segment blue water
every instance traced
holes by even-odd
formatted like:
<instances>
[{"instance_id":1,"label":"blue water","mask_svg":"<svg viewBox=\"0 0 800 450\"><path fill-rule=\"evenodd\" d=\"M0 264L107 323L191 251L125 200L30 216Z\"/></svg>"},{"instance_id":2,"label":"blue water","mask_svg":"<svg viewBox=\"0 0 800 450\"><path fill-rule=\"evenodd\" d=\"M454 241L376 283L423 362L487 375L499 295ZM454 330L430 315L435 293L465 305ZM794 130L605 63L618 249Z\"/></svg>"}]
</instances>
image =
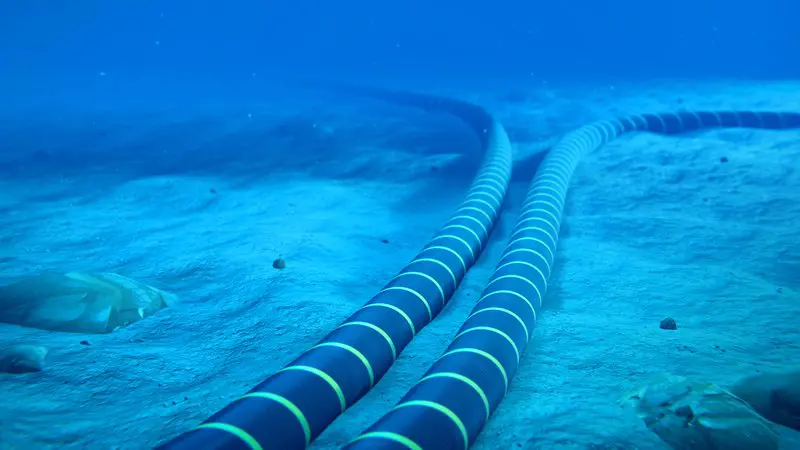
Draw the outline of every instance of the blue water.
<instances>
[{"instance_id":1,"label":"blue water","mask_svg":"<svg viewBox=\"0 0 800 450\"><path fill-rule=\"evenodd\" d=\"M490 84L512 79L532 84L543 82L618 80L684 77L755 77L771 79L797 76L800 72L798 60L800 5L792 0L771 0L759 3L715 0L671 2L641 2L633 0L606 2L553 2L549 5L504 1L494 3L449 1L382 4L364 1L322 5L317 3L240 1L224 4L143 1L126 6L95 0L76 3L4 3L0 23L0 57L3 78L9 79L2 96L27 101L44 96L77 100L72 96L89 94L92 102L102 101L105 88L124 98L147 89L148 98L170 96L170 92L191 90L196 85L207 86L202 95L249 96L248 91L274 78L282 80L306 77L381 82L387 78L408 85L437 80L458 86L469 83ZM124 92L110 79L128 83ZM97 78L103 72L111 79Z\"/></svg>"},{"instance_id":2,"label":"blue water","mask_svg":"<svg viewBox=\"0 0 800 450\"><path fill-rule=\"evenodd\" d=\"M175 293L181 303L106 336L59 333L0 323L0 350L21 343L49 349L42 372L0 375L0 449L149 449L192 428L293 360L371 298L425 246L463 198L484 155L473 131L458 118L315 88L315 83L337 82L423 92L484 106L507 129L513 148L514 168L507 199L488 245L447 306L404 350L384 379L321 434L310 448L340 448L390 410L445 350L483 292L509 238L530 181L544 155L564 134L598 119L682 109L800 111L800 4L795 0L646 2L629 0L552 2L313 2L31 2L0 3L0 284L47 271L112 271ZM620 395L655 372L677 373L724 385L754 373L787 368L800 357L797 302L800 298L800 236L794 225L800 215L799 130L714 130L673 137L643 134L622 137L584 158L571 181L552 277L535 333L505 398L472 445L480 449L668 448L635 416L615 404ZM781 429L784 448L800 448L797 432ZM680 329L671 334L657 327L663 317L674 317ZM284 271L271 267L278 256L287 260Z\"/></svg>"}]
</instances>

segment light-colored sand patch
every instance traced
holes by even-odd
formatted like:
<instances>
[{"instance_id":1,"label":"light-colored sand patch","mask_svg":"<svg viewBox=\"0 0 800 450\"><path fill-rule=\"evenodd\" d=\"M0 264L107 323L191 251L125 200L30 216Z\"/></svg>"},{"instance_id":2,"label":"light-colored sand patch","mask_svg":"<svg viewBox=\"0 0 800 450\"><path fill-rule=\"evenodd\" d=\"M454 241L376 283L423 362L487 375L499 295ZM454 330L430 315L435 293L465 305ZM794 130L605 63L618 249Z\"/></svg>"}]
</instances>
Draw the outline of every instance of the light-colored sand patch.
<instances>
[{"instance_id":1,"label":"light-colored sand patch","mask_svg":"<svg viewBox=\"0 0 800 450\"><path fill-rule=\"evenodd\" d=\"M3 270L6 280L48 269L109 269L169 290L182 298L179 305L110 335L59 334L0 324L0 340L42 345L50 349L46 372L3 377L0 443L12 446L78 448L88 445L110 448L140 448L152 445L198 421L252 387L318 339L367 299L410 259L443 218L396 210L396 204L408 201L406 191L388 183L299 179L295 176L234 189L219 179L153 178L129 182L86 199L74 198L34 205L21 202L34 186L5 190L7 205L14 213L3 217L8 235ZM280 255L288 262L285 270L274 270L271 262ZM122 430L130 437L123 440L112 430Z\"/></svg>"}]
</instances>

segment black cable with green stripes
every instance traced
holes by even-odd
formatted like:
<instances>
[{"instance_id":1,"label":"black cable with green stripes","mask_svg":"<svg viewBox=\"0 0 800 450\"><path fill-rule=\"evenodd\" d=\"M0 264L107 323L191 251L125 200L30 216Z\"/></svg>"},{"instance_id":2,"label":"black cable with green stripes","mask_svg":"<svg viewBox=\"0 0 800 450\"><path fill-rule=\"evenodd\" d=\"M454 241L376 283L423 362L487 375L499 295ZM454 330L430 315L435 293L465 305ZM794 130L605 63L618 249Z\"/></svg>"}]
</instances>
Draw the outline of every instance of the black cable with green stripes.
<instances>
[{"instance_id":1,"label":"black cable with green stripes","mask_svg":"<svg viewBox=\"0 0 800 450\"><path fill-rule=\"evenodd\" d=\"M443 450L469 448L507 392L509 384L518 367L521 356L530 340L551 274L568 185L574 170L583 156L624 133L639 131L673 134L715 127L741 127L771 129L800 128L800 113L747 112L688 112L636 115L617 120L601 121L578 129L566 135L550 152L537 172L505 251L476 306L445 352L394 408L346 446L347 450L380 449Z\"/></svg>"},{"instance_id":2,"label":"black cable with green stripes","mask_svg":"<svg viewBox=\"0 0 800 450\"><path fill-rule=\"evenodd\" d=\"M304 449L335 419L364 395L383 377L400 353L420 330L433 320L444 307L468 270L481 254L496 223L507 191L512 165L511 148L505 129L482 108L467 103L432 96L363 89L355 93L430 110L450 113L466 121L478 134L485 152L484 161L463 202L443 227L413 260L376 295L318 343L285 367L196 427L159 446L160 449L243 449L250 450L277 449L281 450Z\"/></svg>"}]
</instances>

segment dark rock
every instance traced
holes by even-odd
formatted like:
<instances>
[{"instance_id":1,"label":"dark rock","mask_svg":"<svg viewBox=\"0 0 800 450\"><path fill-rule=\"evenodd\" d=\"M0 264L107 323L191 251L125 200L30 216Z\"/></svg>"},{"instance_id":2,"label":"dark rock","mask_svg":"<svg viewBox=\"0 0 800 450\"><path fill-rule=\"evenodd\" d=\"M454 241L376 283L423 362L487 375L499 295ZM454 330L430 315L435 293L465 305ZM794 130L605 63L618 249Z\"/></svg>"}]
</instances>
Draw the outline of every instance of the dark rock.
<instances>
[{"instance_id":1,"label":"dark rock","mask_svg":"<svg viewBox=\"0 0 800 450\"><path fill-rule=\"evenodd\" d=\"M659 325L660 329L669 330L677 330L677 326L676 321L672 318L668 317L664 319L663 319Z\"/></svg>"}]
</instances>

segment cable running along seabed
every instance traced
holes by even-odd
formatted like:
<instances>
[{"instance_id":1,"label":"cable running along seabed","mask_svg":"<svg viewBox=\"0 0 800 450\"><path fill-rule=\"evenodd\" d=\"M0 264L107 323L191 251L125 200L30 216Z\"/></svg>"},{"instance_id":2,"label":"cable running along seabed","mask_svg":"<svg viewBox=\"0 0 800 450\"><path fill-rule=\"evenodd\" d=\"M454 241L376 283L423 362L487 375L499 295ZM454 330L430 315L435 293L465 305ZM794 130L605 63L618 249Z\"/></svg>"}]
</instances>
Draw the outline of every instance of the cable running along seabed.
<instances>
[{"instance_id":1,"label":"cable running along seabed","mask_svg":"<svg viewBox=\"0 0 800 450\"><path fill-rule=\"evenodd\" d=\"M440 450L465 449L471 445L503 398L532 334L551 273L568 184L575 168L583 156L625 133L639 131L672 134L716 127L740 127L770 129L800 128L800 113L747 112L687 112L635 115L616 120L601 121L578 129L568 134L550 151L535 176L518 220L503 255L476 306L445 352L394 408L344 448L349 450L384 449Z\"/></svg>"},{"instance_id":2,"label":"cable running along seabed","mask_svg":"<svg viewBox=\"0 0 800 450\"><path fill-rule=\"evenodd\" d=\"M468 270L480 255L496 222L507 191L512 166L511 149L506 132L483 108L463 102L431 96L361 88L343 88L338 90L382 99L391 102L455 115L469 124L478 134L485 154L484 161L464 200L453 215L416 257L376 295L318 343L282 369L196 427L161 445L158 449L185 450L207 449L278 450L304 449L335 419L364 395L383 377L400 353L420 330L433 320L444 307Z\"/></svg>"}]
</instances>

